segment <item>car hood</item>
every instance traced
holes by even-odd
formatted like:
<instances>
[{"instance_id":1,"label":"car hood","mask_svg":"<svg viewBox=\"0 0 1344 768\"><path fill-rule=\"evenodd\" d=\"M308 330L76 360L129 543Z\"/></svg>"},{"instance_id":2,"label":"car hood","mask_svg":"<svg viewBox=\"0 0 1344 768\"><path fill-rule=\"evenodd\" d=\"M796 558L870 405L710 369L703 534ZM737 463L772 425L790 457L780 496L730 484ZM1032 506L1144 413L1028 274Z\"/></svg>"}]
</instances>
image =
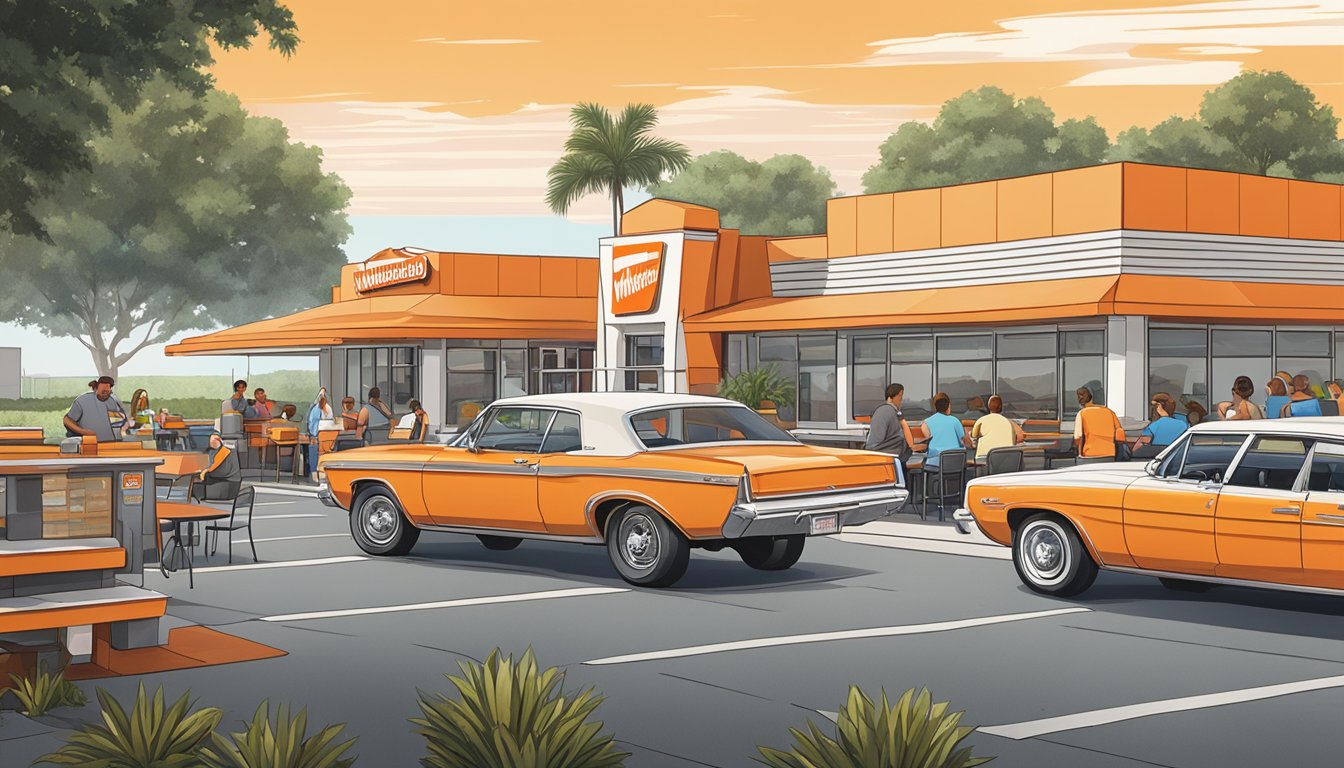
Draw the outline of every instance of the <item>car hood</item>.
<instances>
[{"instance_id":1,"label":"car hood","mask_svg":"<svg viewBox=\"0 0 1344 768\"><path fill-rule=\"evenodd\" d=\"M893 457L885 454L791 443L750 443L752 444L690 446L667 452L714 459L740 465L750 474L753 494L765 496L813 492L894 482Z\"/></svg>"}]
</instances>

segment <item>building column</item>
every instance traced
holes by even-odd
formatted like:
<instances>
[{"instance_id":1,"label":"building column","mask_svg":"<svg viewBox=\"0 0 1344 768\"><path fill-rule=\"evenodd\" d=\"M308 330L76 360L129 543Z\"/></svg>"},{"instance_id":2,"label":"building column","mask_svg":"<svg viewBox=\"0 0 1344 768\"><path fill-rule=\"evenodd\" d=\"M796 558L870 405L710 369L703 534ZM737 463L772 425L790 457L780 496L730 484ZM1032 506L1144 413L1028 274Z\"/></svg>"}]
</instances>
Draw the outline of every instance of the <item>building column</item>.
<instances>
[{"instance_id":1,"label":"building column","mask_svg":"<svg viewBox=\"0 0 1344 768\"><path fill-rule=\"evenodd\" d=\"M442 426L446 424L447 403L446 382L446 342L442 340L427 340L422 347L420 365L420 382L419 391L421 404L427 414L428 424Z\"/></svg>"},{"instance_id":2,"label":"building column","mask_svg":"<svg viewBox=\"0 0 1344 768\"><path fill-rule=\"evenodd\" d=\"M1147 318L1143 316L1114 316L1107 319L1106 404L1121 417L1137 421L1148 420L1147 363Z\"/></svg>"}]
</instances>

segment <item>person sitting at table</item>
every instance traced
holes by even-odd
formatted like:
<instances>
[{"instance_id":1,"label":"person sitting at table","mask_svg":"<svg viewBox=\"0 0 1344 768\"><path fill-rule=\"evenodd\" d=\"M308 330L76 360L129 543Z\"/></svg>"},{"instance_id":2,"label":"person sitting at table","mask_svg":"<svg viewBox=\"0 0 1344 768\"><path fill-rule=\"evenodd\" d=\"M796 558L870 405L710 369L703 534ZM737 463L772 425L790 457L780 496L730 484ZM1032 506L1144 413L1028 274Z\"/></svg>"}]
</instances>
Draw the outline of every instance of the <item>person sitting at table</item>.
<instances>
[{"instance_id":1,"label":"person sitting at table","mask_svg":"<svg viewBox=\"0 0 1344 768\"><path fill-rule=\"evenodd\" d=\"M970 421L974 422L987 414L985 399L981 396L977 395L967 399L966 404L966 410L960 418L964 421Z\"/></svg>"},{"instance_id":2,"label":"person sitting at table","mask_svg":"<svg viewBox=\"0 0 1344 768\"><path fill-rule=\"evenodd\" d=\"M366 444L374 442L385 438L390 426L393 415L391 411L381 400L381 391L379 387L372 387L369 391L365 406L360 409L356 429L356 436Z\"/></svg>"},{"instance_id":3,"label":"person sitting at table","mask_svg":"<svg viewBox=\"0 0 1344 768\"><path fill-rule=\"evenodd\" d=\"M1151 445L1157 448L1163 448L1171 444L1189 428L1188 422L1175 416L1177 406L1175 400L1166 392L1157 392L1150 401L1155 417L1143 430L1135 445L1136 451L1143 446Z\"/></svg>"},{"instance_id":4,"label":"person sitting at table","mask_svg":"<svg viewBox=\"0 0 1344 768\"><path fill-rule=\"evenodd\" d=\"M244 413L250 404L246 396L247 381L243 380L236 380L233 385L234 393L232 397L221 402L221 413L228 413L233 412Z\"/></svg>"},{"instance_id":5,"label":"person sitting at table","mask_svg":"<svg viewBox=\"0 0 1344 768\"><path fill-rule=\"evenodd\" d=\"M1312 392L1310 378L1304 374L1299 374L1292 379L1293 391L1288 403L1281 408L1280 417L1285 418L1292 417L1323 416L1319 401Z\"/></svg>"},{"instance_id":6,"label":"person sitting at table","mask_svg":"<svg viewBox=\"0 0 1344 768\"><path fill-rule=\"evenodd\" d=\"M1125 434L1114 411L1094 401L1091 389L1087 387L1080 387L1075 392L1080 409L1075 418L1074 435L1079 464L1087 460L1114 461L1117 455L1117 443L1125 441Z\"/></svg>"},{"instance_id":7,"label":"person sitting at table","mask_svg":"<svg viewBox=\"0 0 1344 768\"><path fill-rule=\"evenodd\" d=\"M352 396L347 396L342 399L342 406L341 417L343 430L353 431L357 429L359 420L359 412L355 406L355 400Z\"/></svg>"},{"instance_id":8,"label":"person sitting at table","mask_svg":"<svg viewBox=\"0 0 1344 768\"><path fill-rule=\"evenodd\" d=\"M124 431L130 427L130 422L126 417L127 410L113 393L114 379L109 376L103 376L96 380L96 390L78 395L63 420L68 436L94 436L98 442L114 442L118 440L117 427Z\"/></svg>"},{"instance_id":9,"label":"person sitting at table","mask_svg":"<svg viewBox=\"0 0 1344 768\"><path fill-rule=\"evenodd\" d=\"M1242 375L1235 379L1232 389L1233 400L1220 402L1215 407L1215 411L1221 420L1255 420L1265 418L1265 414L1259 405L1249 399L1254 393L1254 387L1251 379L1247 376Z\"/></svg>"},{"instance_id":10,"label":"person sitting at table","mask_svg":"<svg viewBox=\"0 0 1344 768\"><path fill-rule=\"evenodd\" d=\"M413 442L417 442L421 439L427 414L423 409L420 402L413 398L408 404L410 412L400 418L395 429L402 430L409 430L408 439Z\"/></svg>"},{"instance_id":11,"label":"person sitting at table","mask_svg":"<svg viewBox=\"0 0 1344 768\"><path fill-rule=\"evenodd\" d=\"M269 419L274 417L279 412L274 402L268 400L267 394L263 388L258 387L254 391L254 399L251 404L244 410L244 417L251 419Z\"/></svg>"},{"instance_id":12,"label":"person sitting at table","mask_svg":"<svg viewBox=\"0 0 1344 768\"><path fill-rule=\"evenodd\" d=\"M975 439L976 459L983 459L991 449L1003 447L1009 447L1025 442L1025 436L1021 427L1015 422L1002 415L1003 399L997 394L991 396L988 402L989 413L976 419L971 431L971 437Z\"/></svg>"},{"instance_id":13,"label":"person sitting at table","mask_svg":"<svg viewBox=\"0 0 1344 768\"><path fill-rule=\"evenodd\" d=\"M271 420L273 424L287 423L295 420L297 410L295 405L291 404L286 404L279 408L276 414Z\"/></svg>"},{"instance_id":14,"label":"person sitting at table","mask_svg":"<svg viewBox=\"0 0 1344 768\"><path fill-rule=\"evenodd\" d=\"M942 452L963 447L969 450L974 446L966 433L960 419L950 415L951 400L947 394L940 392L933 399L934 414L924 420L920 426L928 446L924 467L937 468L939 461L939 456Z\"/></svg>"},{"instance_id":15,"label":"person sitting at table","mask_svg":"<svg viewBox=\"0 0 1344 768\"><path fill-rule=\"evenodd\" d=\"M199 501L210 500L231 500L236 497L241 487L241 470L237 457L231 449L225 445L219 432L213 432L209 439L209 466L197 475L200 482L192 486L192 496Z\"/></svg>"}]
</instances>

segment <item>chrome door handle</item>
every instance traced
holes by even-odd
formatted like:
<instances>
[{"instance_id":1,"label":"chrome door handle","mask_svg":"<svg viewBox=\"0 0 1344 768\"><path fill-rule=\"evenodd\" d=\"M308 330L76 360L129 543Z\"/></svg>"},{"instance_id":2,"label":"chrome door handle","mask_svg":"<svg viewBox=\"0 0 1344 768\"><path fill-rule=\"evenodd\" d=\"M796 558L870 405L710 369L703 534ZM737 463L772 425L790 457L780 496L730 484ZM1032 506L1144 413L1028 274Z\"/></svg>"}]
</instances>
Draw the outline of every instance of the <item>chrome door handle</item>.
<instances>
[{"instance_id":1,"label":"chrome door handle","mask_svg":"<svg viewBox=\"0 0 1344 768\"><path fill-rule=\"evenodd\" d=\"M513 461L514 464L519 465L528 465L532 463L529 459L523 458L515 458Z\"/></svg>"},{"instance_id":2,"label":"chrome door handle","mask_svg":"<svg viewBox=\"0 0 1344 768\"><path fill-rule=\"evenodd\" d=\"M1290 515L1301 515L1301 509L1297 507L1278 507L1272 509L1271 512L1275 514Z\"/></svg>"},{"instance_id":3,"label":"chrome door handle","mask_svg":"<svg viewBox=\"0 0 1344 768\"><path fill-rule=\"evenodd\" d=\"M1316 517L1322 520L1337 521L1344 522L1344 516L1325 513L1318 513Z\"/></svg>"}]
</instances>

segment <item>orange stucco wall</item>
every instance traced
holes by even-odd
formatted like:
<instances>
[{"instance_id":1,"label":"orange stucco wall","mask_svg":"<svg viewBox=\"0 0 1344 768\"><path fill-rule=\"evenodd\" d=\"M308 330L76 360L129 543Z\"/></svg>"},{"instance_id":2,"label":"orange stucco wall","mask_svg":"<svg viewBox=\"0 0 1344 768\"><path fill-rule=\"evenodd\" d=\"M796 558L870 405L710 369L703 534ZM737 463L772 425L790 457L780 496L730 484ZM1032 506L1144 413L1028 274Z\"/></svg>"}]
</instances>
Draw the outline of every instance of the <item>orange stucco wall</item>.
<instances>
[{"instance_id":1,"label":"orange stucco wall","mask_svg":"<svg viewBox=\"0 0 1344 768\"><path fill-rule=\"evenodd\" d=\"M438 294L467 296L596 297L598 275L597 260L592 258L437 252L425 253L430 265L428 280L380 289L365 296L384 296ZM363 298L354 289L353 275L361 265L351 264L342 267L342 284L333 288L333 302ZM390 249L375 257L394 258L396 253Z\"/></svg>"}]
</instances>

